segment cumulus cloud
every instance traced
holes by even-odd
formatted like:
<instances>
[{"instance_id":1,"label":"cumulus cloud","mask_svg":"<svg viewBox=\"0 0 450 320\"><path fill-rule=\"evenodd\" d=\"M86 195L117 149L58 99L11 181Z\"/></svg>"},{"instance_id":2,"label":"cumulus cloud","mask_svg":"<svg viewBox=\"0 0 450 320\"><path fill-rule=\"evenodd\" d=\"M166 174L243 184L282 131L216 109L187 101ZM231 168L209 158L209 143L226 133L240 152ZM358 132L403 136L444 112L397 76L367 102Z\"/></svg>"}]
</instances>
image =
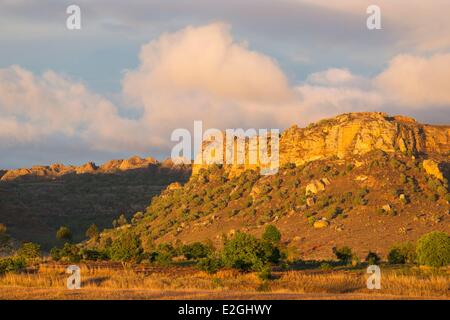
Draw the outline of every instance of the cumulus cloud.
<instances>
[{"instance_id":1,"label":"cumulus cloud","mask_svg":"<svg viewBox=\"0 0 450 320\"><path fill-rule=\"evenodd\" d=\"M234 41L228 26L220 22L204 26L186 28L174 33L165 34L143 46L139 55L140 61L136 69L124 72L122 96L127 106L118 106L106 98L91 91L82 83L51 71L36 75L18 66L0 69L0 151L13 145L31 145L36 142L44 143L55 137L65 137L73 143L79 142L90 150L140 152L150 153L156 148L168 151L171 145L170 134L176 128L192 129L193 120L203 120L205 127L225 128L283 128L295 123L306 124L311 121L345 112L358 111L399 111L410 115L410 110L450 107L450 54L438 54L427 57L400 55L393 58L385 70L373 77L364 77L353 73L349 70L334 68L310 74L302 83L292 85L276 62L266 55L251 50L247 44ZM138 108L139 117L125 118L126 108Z\"/></svg>"},{"instance_id":2,"label":"cumulus cloud","mask_svg":"<svg viewBox=\"0 0 450 320\"><path fill-rule=\"evenodd\" d=\"M42 140L52 135L61 135L87 140L93 148L103 149L119 149L131 142L123 136L127 136L137 129L132 122L119 116L117 108L110 102L104 98L89 91L82 83L73 81L63 76L51 71L46 72L40 76L36 76L30 72L18 66L12 66L0 70L0 140L3 146L20 143L29 143ZM124 131L119 134L114 131L119 127Z\"/></svg>"},{"instance_id":3,"label":"cumulus cloud","mask_svg":"<svg viewBox=\"0 0 450 320\"><path fill-rule=\"evenodd\" d=\"M417 108L428 108L431 106L450 106L450 54L437 54L427 58L410 55L400 55L392 59L387 69L377 76L375 80L376 84L386 97L398 105L407 106Z\"/></svg>"}]
</instances>

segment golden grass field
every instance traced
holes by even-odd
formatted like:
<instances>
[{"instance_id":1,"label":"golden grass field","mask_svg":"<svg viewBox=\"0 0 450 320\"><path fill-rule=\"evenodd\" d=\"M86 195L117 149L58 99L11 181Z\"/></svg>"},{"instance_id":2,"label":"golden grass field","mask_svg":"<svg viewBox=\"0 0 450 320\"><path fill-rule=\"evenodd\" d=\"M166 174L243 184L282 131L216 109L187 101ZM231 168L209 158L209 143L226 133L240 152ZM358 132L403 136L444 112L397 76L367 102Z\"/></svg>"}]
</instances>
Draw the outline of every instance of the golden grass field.
<instances>
[{"instance_id":1,"label":"golden grass field","mask_svg":"<svg viewBox=\"0 0 450 320\"><path fill-rule=\"evenodd\" d=\"M231 270L221 271L213 275L187 267L170 267L139 270L135 268L127 267L90 266L81 264L82 289L78 290L66 290L67 275L64 266L42 265L33 272L16 274L8 273L0 277L0 299L446 299L450 299L450 270L433 271L428 269L410 268L382 270L381 290L370 290L366 288L367 276L364 269L356 270L338 270L326 271L322 270L282 271L273 273L274 279L267 281L262 280L254 273L241 273Z\"/></svg>"}]
</instances>

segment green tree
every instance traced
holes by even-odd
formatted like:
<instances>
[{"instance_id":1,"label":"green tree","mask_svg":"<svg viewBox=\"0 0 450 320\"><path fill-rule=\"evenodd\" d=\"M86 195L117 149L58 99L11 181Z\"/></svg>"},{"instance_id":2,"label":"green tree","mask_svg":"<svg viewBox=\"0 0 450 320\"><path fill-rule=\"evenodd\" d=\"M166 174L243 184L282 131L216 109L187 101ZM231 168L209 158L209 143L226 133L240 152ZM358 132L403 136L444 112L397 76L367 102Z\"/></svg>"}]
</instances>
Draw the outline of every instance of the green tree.
<instances>
[{"instance_id":1,"label":"green tree","mask_svg":"<svg viewBox=\"0 0 450 320\"><path fill-rule=\"evenodd\" d=\"M111 259L117 261L124 261L139 260L141 257L143 250L142 250L140 238L132 232L124 232L117 237L117 238L113 240L110 250Z\"/></svg>"},{"instance_id":2,"label":"green tree","mask_svg":"<svg viewBox=\"0 0 450 320\"><path fill-rule=\"evenodd\" d=\"M119 227L129 224L128 223L127 219L124 214L121 214L117 220L116 221L116 226Z\"/></svg>"},{"instance_id":3,"label":"green tree","mask_svg":"<svg viewBox=\"0 0 450 320\"><path fill-rule=\"evenodd\" d=\"M7 246L9 242L10 238L7 232L7 228L4 224L0 224L0 249Z\"/></svg>"},{"instance_id":4,"label":"green tree","mask_svg":"<svg viewBox=\"0 0 450 320\"><path fill-rule=\"evenodd\" d=\"M378 265L381 260L381 259L375 252L369 251L368 255L366 257L365 261L370 265Z\"/></svg>"},{"instance_id":5,"label":"green tree","mask_svg":"<svg viewBox=\"0 0 450 320\"><path fill-rule=\"evenodd\" d=\"M277 244L280 242L281 238L281 232L273 225L267 225L264 232L262 236L262 239L268 242L273 244Z\"/></svg>"},{"instance_id":6,"label":"green tree","mask_svg":"<svg viewBox=\"0 0 450 320\"><path fill-rule=\"evenodd\" d=\"M71 230L67 227L65 226L61 226L56 233L56 236L57 240L61 241L65 241L70 242L72 239L72 234Z\"/></svg>"},{"instance_id":7,"label":"green tree","mask_svg":"<svg viewBox=\"0 0 450 320\"><path fill-rule=\"evenodd\" d=\"M245 271L260 271L269 261L269 257L267 256L267 252L264 247L262 241L249 234L238 232L233 238L225 242L223 253L223 261L225 266Z\"/></svg>"},{"instance_id":8,"label":"green tree","mask_svg":"<svg viewBox=\"0 0 450 320\"><path fill-rule=\"evenodd\" d=\"M349 264L352 260L353 254L351 248L347 246L345 246L340 248L336 247L333 247L333 252L335 255L337 259L346 264Z\"/></svg>"},{"instance_id":9,"label":"green tree","mask_svg":"<svg viewBox=\"0 0 450 320\"><path fill-rule=\"evenodd\" d=\"M403 243L397 244L391 247L387 257L390 264L397 264L414 263L416 259L416 247L414 243L410 242L407 242Z\"/></svg>"},{"instance_id":10,"label":"green tree","mask_svg":"<svg viewBox=\"0 0 450 320\"><path fill-rule=\"evenodd\" d=\"M448 234L444 232L431 232L424 235L417 241L416 254L417 252L417 262L421 265L425 265L435 267L439 267L446 266L450 264L450 238Z\"/></svg>"},{"instance_id":11,"label":"green tree","mask_svg":"<svg viewBox=\"0 0 450 320\"><path fill-rule=\"evenodd\" d=\"M28 242L22 244L20 248L18 249L17 254L19 257L23 258L28 261L37 259L41 257L41 250L40 245L34 243Z\"/></svg>"},{"instance_id":12,"label":"green tree","mask_svg":"<svg viewBox=\"0 0 450 320\"><path fill-rule=\"evenodd\" d=\"M194 243L186 245L183 246L181 250L183 255L189 260L194 259L198 259L207 257L211 252L211 248L205 244L204 244L200 242L194 242Z\"/></svg>"},{"instance_id":13,"label":"green tree","mask_svg":"<svg viewBox=\"0 0 450 320\"><path fill-rule=\"evenodd\" d=\"M99 232L98 228L96 224L92 224L86 231L85 235L90 239L95 239L99 236Z\"/></svg>"}]
</instances>

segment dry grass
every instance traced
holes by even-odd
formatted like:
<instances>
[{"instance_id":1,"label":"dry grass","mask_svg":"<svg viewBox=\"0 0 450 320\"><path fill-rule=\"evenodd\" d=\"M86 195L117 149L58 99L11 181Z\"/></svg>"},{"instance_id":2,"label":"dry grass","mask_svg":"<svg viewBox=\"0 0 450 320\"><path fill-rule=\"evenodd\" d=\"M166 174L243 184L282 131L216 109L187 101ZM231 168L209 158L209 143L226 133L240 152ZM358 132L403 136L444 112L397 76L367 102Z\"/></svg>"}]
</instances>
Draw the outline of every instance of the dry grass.
<instances>
[{"instance_id":1,"label":"dry grass","mask_svg":"<svg viewBox=\"0 0 450 320\"><path fill-rule=\"evenodd\" d=\"M78 299L82 298L93 299L182 299L195 298L199 299L218 298L246 298L250 299L267 298L273 299L330 298L431 298L450 299L450 277L448 272L435 273L422 270L411 270L407 271L391 270L382 271L382 290L367 290L366 285L366 274L362 271L291 271L274 273L275 279L268 281L260 280L255 273L244 274L231 270L225 270L213 275L191 269L181 272L176 269L170 269L148 273L138 272L129 268L111 269L106 267L96 268L81 266L82 289L76 292L65 289L67 275L62 267L42 267L36 273L6 274L0 277L0 299Z\"/></svg>"}]
</instances>

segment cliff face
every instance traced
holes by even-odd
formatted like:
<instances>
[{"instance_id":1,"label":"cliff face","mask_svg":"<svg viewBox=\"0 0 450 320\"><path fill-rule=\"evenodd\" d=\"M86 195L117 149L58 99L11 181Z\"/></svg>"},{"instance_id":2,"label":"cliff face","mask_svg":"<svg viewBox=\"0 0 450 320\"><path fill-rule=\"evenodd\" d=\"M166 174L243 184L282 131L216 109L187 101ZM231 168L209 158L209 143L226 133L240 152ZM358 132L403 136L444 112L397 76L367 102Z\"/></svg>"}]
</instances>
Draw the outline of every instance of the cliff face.
<instances>
[{"instance_id":1,"label":"cliff face","mask_svg":"<svg viewBox=\"0 0 450 320\"><path fill-rule=\"evenodd\" d=\"M166 168L166 162L160 163L152 157L145 158L141 158L137 156L134 156L129 159L121 160L111 160L100 166L97 166L93 161L80 166L67 166L60 164L53 164L49 166L34 166L31 168L24 168L0 172L0 181L10 181L19 178L37 177L44 178L53 178L63 176L69 174L104 173L112 173L136 169L146 169L152 166L164 165Z\"/></svg>"},{"instance_id":2,"label":"cliff face","mask_svg":"<svg viewBox=\"0 0 450 320\"><path fill-rule=\"evenodd\" d=\"M374 150L380 150L390 153L398 151L413 155L435 155L448 159L450 152L450 126L436 126L420 124L413 119L402 116L391 117L384 113L368 112L364 113L352 113L340 115L334 118L323 120L310 125L306 128L292 127L283 132L280 139L280 166L290 162L299 165L311 161L336 157L342 159L357 155L363 155ZM194 165L193 174L205 165ZM239 167L234 165L232 169L236 169Z\"/></svg>"}]
</instances>

